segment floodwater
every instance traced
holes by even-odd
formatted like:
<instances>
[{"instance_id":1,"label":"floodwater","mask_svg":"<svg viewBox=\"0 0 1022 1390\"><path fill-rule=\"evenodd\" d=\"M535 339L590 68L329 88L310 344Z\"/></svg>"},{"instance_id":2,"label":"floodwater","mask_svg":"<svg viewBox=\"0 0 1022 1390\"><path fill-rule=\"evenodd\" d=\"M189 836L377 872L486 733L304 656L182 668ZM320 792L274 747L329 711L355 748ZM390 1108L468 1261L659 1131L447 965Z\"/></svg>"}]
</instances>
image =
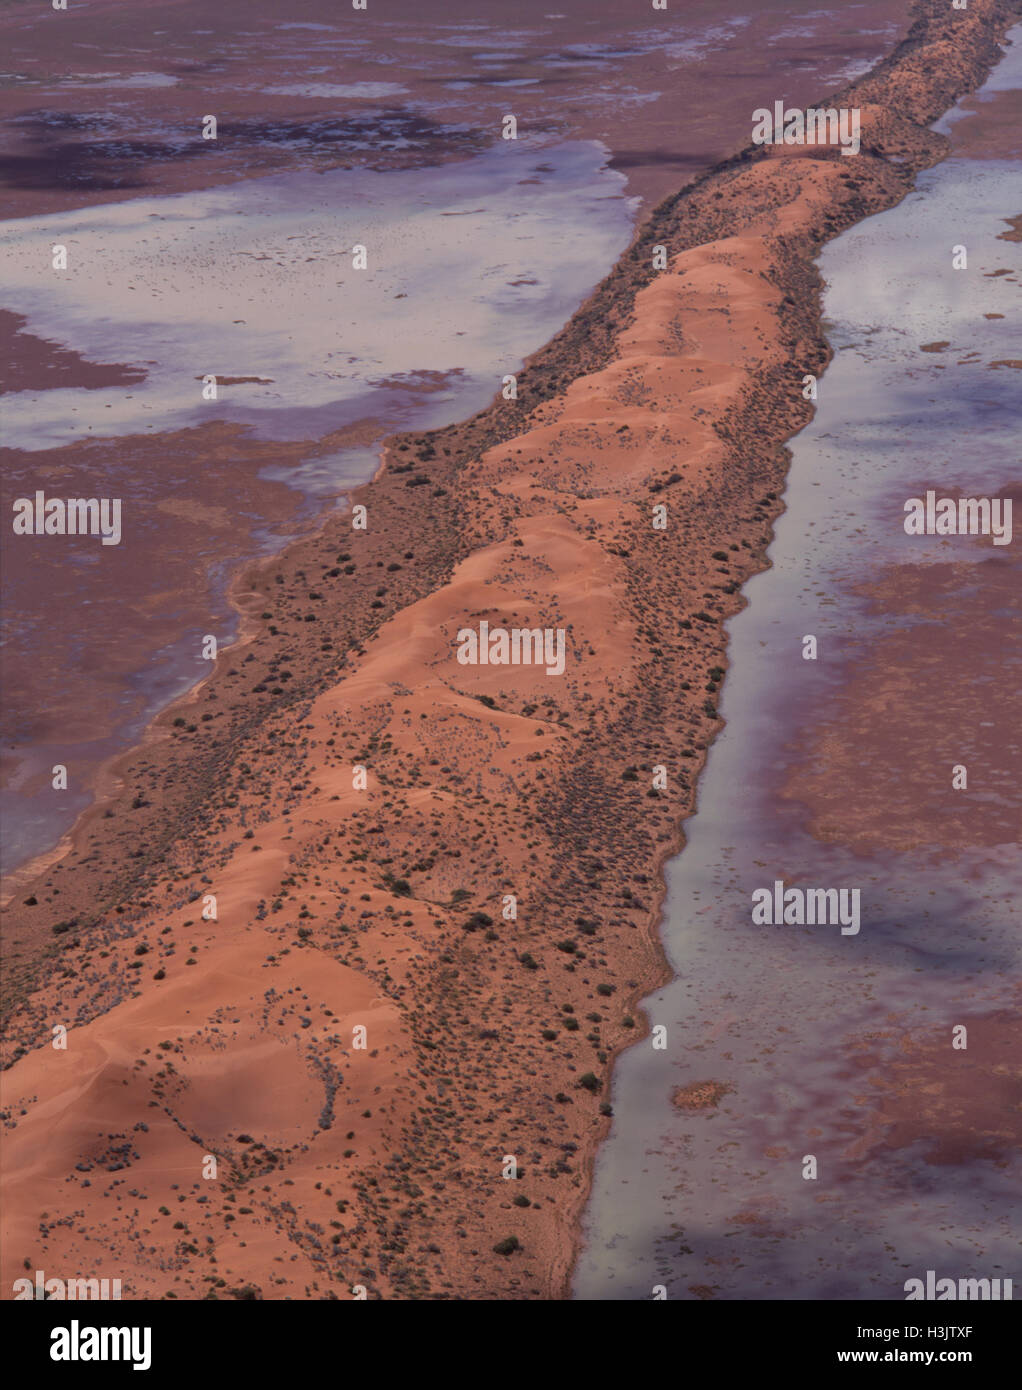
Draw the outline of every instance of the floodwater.
<instances>
[{"instance_id":1,"label":"floodwater","mask_svg":"<svg viewBox=\"0 0 1022 1390\"><path fill-rule=\"evenodd\" d=\"M28 316L27 331L72 349L91 361L142 365L147 378L129 387L15 392L5 403L6 444L33 451L99 435L105 438L198 425L214 418L247 424L263 439L314 439L390 406L378 401L381 389L400 403L423 386L421 374L454 377L431 413L451 421L484 405L523 358L556 332L628 243L635 204L623 196L624 176L606 168L606 151L595 141L542 147L511 140L460 164L399 171L342 170L276 175L219 189L130 202L8 223L0 240L5 307ZM203 398L203 378L252 378L219 387L216 402ZM51 269L50 244L67 247L68 270Z\"/></svg>"},{"instance_id":2,"label":"floodwater","mask_svg":"<svg viewBox=\"0 0 1022 1390\"><path fill-rule=\"evenodd\" d=\"M1022 914L1022 700L1022 540L996 547L989 536L907 536L904 502L926 494L1022 500L1019 442L1019 241L1002 239L1019 210L1017 163L954 158L925 173L904 203L855 227L824 249L826 330L837 355L822 379L815 421L798 437L768 570L746 585L747 607L729 624L731 664L720 708L727 725L710 751L685 849L668 867L663 941L676 978L644 1004L666 1047L649 1038L622 1056L615 1071L613 1129L599 1156L573 1292L582 1299L903 1299L910 1277L1019 1277L1018 1010ZM780 880L787 886L860 890L860 928L753 924L751 894ZM1019 42L992 78L991 91L1022 86ZM805 636L818 638L817 660L803 659ZM955 1026L966 1025L967 1049L952 1047ZM953 269L954 247L965 245L968 267ZM966 767L967 787L954 789L954 767Z\"/></svg>"},{"instance_id":3,"label":"floodwater","mask_svg":"<svg viewBox=\"0 0 1022 1390\"><path fill-rule=\"evenodd\" d=\"M243 27L194 0L177 4L170 27L140 33L128 0L115 0L69 26L0 17L18 73L0 74L0 121L8 154L5 182L14 217L0 226L0 307L28 318L11 354L22 390L5 398L4 515L19 496L116 497L123 501L124 539L114 548L83 539L22 537L4 547L6 701L0 747L5 871L50 848L89 802L102 764L137 740L153 713L207 673L198 655L205 633L229 641L235 629L226 586L248 559L282 547L374 469L381 439L396 430L430 428L472 415L564 322L624 249L637 216L749 138L749 112L779 96L800 105L874 65L908 23L908 0L863 0L830 9L814 0L688 0L683 13L625 9L610 0L562 11L526 0L509 31L506 9L489 1L429 16L409 0L346 18L330 0L305 0L285 22L270 0L248 0ZM199 137L208 111L221 112L218 139ZM509 110L518 116L518 141L497 139ZM70 789L51 788L54 765L67 765ZM66 247L67 271L52 269L53 246ZM216 401L203 398L204 377L218 377ZM366 247L366 270L356 269L355 247Z\"/></svg>"},{"instance_id":4,"label":"floodwater","mask_svg":"<svg viewBox=\"0 0 1022 1390\"><path fill-rule=\"evenodd\" d=\"M121 500L122 538L116 548L86 536L8 537L4 548L6 713L3 866L5 872L51 847L91 800L91 780L101 763L136 740L155 712L206 674L201 635L231 639L237 622L226 598L230 575L244 559L275 550L376 469L381 439L398 429L428 429L469 417L488 403L523 360L557 332L629 243L637 207L598 141L538 145L521 139L456 164L413 170L333 170L269 176L218 189L136 200L3 224L0 241L3 305L27 318L24 331L80 354L88 362L140 366L146 377L125 385L21 390L5 396L5 513L18 497L107 497ZM49 771L59 763L69 769L70 788L54 792ZM67 271L52 269L53 246L67 247ZM208 378L217 376L216 400L204 398Z\"/></svg>"}]
</instances>

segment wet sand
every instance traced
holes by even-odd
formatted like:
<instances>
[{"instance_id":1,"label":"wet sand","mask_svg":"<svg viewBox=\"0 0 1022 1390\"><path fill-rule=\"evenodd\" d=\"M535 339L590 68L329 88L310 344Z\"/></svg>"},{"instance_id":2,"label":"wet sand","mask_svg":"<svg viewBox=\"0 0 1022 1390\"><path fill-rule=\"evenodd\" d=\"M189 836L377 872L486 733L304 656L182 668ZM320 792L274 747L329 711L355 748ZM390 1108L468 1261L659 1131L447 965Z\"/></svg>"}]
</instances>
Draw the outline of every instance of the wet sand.
<instances>
[{"instance_id":1,"label":"wet sand","mask_svg":"<svg viewBox=\"0 0 1022 1390\"><path fill-rule=\"evenodd\" d=\"M342 515L236 584L243 640L115 771L125 792L85 820L66 856L19 893L8 922L10 1068L5 1072L6 1178L5 1285L25 1259L99 1272L114 1263L132 1296L343 1297L359 1281L376 1297L538 1297L566 1292L615 1054L636 1034L635 1001L666 975L656 931L663 861L675 851L705 751L719 727L715 704L726 659L722 622L741 607L740 585L763 565L788 459L780 446L810 415L798 383L826 363L813 255L835 233L900 198L946 145L924 127L995 63L1008 9L989 0L952 21L945 5L926 4L914 44L847 96L862 106L866 155L850 170L838 153L738 159L655 213L640 240L570 323L520 374L517 406L495 405L463 426L392 440L379 478L355 495L369 507L370 531L353 533ZM531 668L460 667L453 658L456 630L479 619L566 628L569 665L557 684ZM71 1027L66 1053L47 1045L53 1019ZM500 1173L509 1152L520 1159L517 1197ZM669 790L650 795L657 763L670 766ZM206 1152L220 1156L218 1181L199 1178ZM669 270L652 273L652 246L669 247ZM673 518L663 533L648 524L660 500ZM216 893L217 922L202 921L202 896ZM507 893L519 901L516 919L501 916ZM355 764L367 767L367 790L352 784Z\"/></svg>"}]
</instances>

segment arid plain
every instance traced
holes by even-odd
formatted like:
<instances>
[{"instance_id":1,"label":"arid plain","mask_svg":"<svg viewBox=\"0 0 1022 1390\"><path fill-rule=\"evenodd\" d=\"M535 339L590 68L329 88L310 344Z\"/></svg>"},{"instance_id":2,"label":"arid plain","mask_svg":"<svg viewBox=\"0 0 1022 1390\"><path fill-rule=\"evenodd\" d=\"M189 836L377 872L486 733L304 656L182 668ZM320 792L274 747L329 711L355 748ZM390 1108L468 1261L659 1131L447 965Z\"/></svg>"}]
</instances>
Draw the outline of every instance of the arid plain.
<instances>
[{"instance_id":1,"label":"arid plain","mask_svg":"<svg viewBox=\"0 0 1022 1390\"><path fill-rule=\"evenodd\" d=\"M595 1151L609 1124L607 1089L613 1059L644 1027L635 1002L665 975L657 934L664 861L679 849L705 753L719 726L715 699L728 666L722 622L740 607L742 582L762 568L786 473L785 441L809 419L801 379L826 367L814 253L846 226L899 201L948 146L928 125L989 72L1016 8L1002 0L974 0L965 13L925 0L914 6L867 7L900 25L883 62L830 98L862 110L862 154L850 161L834 149L755 150L745 144L753 84L734 88L734 128L716 127L713 164L677 195L691 155L623 159L647 203L631 247L564 328L517 373L517 401L499 399L464 424L389 437L376 478L351 494L370 519L363 532L340 507L271 559L247 562L230 587L242 629L205 680L153 721L142 745L96 771L97 800L56 852L11 877L5 930L6 1004L3 1287L34 1267L122 1277L129 1297L348 1298L359 1283L375 1298L537 1298L566 1294ZM566 671L457 664L457 631L480 623L566 631ZM208 428L202 446L230 491L265 445ZM48 1045L54 1023L69 1028L66 1051ZM668 790L651 791L652 768L669 767ZM501 1176L507 1154L520 1163L513 1185ZM45 189L55 209L79 194ZM202 919L205 895L216 895L216 921ZM207 1154L218 1158L217 1180L201 1176ZM174 176L201 178L182 160Z\"/></svg>"}]
</instances>

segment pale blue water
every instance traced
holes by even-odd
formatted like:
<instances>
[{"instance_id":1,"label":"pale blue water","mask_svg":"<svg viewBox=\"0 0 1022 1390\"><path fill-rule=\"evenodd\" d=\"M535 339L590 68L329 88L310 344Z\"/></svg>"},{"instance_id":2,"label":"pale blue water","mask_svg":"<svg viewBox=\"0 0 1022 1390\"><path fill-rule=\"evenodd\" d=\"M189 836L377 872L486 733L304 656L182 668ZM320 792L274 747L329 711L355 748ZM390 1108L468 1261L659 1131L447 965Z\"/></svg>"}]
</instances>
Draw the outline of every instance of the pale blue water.
<instances>
[{"instance_id":1,"label":"pale blue water","mask_svg":"<svg viewBox=\"0 0 1022 1390\"><path fill-rule=\"evenodd\" d=\"M585 1299L649 1299L660 1284L671 1299L691 1299L707 1288L723 1299L904 1298L904 1281L931 1268L956 1276L1019 1276L1021 1163L928 1164L926 1142L856 1160L849 1150L862 1129L846 1058L851 1039L876 1029L933 1029L1003 1005L1017 986L1022 955L1022 854L1017 841L960 855L854 853L840 842L822 844L808 833L806 808L779 795L791 763L804 756L803 734L826 722L845 667L904 620L877 614L857 592L892 563L989 562L990 546L905 537L901 504L922 487L959 488L969 496L1002 496L1020 481L1018 372L986 369L989 360L1022 356L1018 311L1019 244L997 240L1022 205L1018 165L953 159L920 176L917 193L831 242L821 256L828 333L837 355L822 379L816 419L797 439L769 569L746 585L749 606L729 624L729 671L719 709L728 724L710 752L684 851L668 867L663 942L677 978L644 1003L651 1022L668 1026L668 1049L656 1052L648 1039L621 1057L613 1081L613 1132L600 1152L573 1292ZM862 889L860 934L843 938L838 928L763 927L751 923L750 894L776 880ZM734 1086L715 1111L684 1113L670 1103L674 1087L708 1079ZM1009 629L989 665L1022 687L1021 636ZM1020 86L1022 44L1017 44L993 80ZM801 637L811 632L820 638L821 660L801 660ZM967 243L969 270L951 269L951 247ZM920 354L919 345L941 340L955 344L946 356ZM801 1158L816 1155L820 1177L803 1180ZM1022 708L1016 728L1002 731L1017 752ZM1015 285L989 273L1014 267ZM956 365L973 348L975 365ZM992 324L985 311L1009 315Z\"/></svg>"},{"instance_id":2,"label":"pale blue water","mask_svg":"<svg viewBox=\"0 0 1022 1390\"><path fill-rule=\"evenodd\" d=\"M277 175L195 193L147 198L0 224L3 306L27 316L27 331L72 348L92 361L145 363L147 380L129 387L21 391L4 397L4 444L30 453L20 464L12 498L47 485L31 471L31 452L84 440L171 431L216 420L242 425L259 439L309 440L309 458L297 466L266 466L260 475L302 491L306 523L376 471L382 438L400 429L427 430L472 416L499 392L503 379L557 332L629 244L637 205L597 141L540 144L505 141L475 158L437 167L382 172L345 169ZM134 743L155 713L208 673L193 632L160 650L139 649L139 671L120 698L115 737L81 744L7 746L11 764L0 800L3 824L1 862L5 872L53 846L92 799L89 786L51 791L49 768L87 758L92 767ZM157 473L137 471L127 450L105 486L123 501L124 546L144 546L167 483ZM46 640L45 587L20 583L13 556L3 623L5 641L15 646ZM229 641L237 628L224 574L211 574L208 630ZM354 421L378 422L377 443L323 454L314 441ZM107 599L101 556L93 548L81 568L80 606ZM206 374L268 378L267 384L221 386L217 402L202 401L200 377ZM254 554L279 549L286 541L270 516L255 519ZM66 245L70 269L59 275L39 247ZM198 465L188 498L201 504L206 494L203 465ZM352 247L366 246L367 270L353 269ZM29 796L23 787L43 773L46 790ZM86 655L68 652L69 680ZM83 558L65 547L60 563Z\"/></svg>"}]
</instances>

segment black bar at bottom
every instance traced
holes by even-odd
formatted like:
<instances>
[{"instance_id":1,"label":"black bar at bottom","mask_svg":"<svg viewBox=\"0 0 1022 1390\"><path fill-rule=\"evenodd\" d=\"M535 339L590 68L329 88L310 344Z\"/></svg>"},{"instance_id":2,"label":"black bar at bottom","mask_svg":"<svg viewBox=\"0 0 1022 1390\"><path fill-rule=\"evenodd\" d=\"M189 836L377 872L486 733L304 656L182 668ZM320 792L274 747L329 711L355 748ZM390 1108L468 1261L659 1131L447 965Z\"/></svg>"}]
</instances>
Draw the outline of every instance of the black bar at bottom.
<instances>
[{"instance_id":1,"label":"black bar at bottom","mask_svg":"<svg viewBox=\"0 0 1022 1390\"><path fill-rule=\"evenodd\" d=\"M847 1368L906 1366L976 1368L988 1375L1018 1365L1019 1319L1014 1304L1005 1302L684 1302L644 1308L622 1303L393 1301L354 1302L349 1299L314 1302L49 1302L21 1301L10 1308L9 1334L25 1357L25 1372L49 1372L46 1385L141 1372L161 1381L206 1374L254 1374L262 1384L274 1373L320 1374L331 1365L339 1377L383 1357L379 1370L392 1386L405 1372L419 1379L428 1364L475 1377L542 1372L548 1379L552 1364L562 1359L575 1377L590 1359L605 1380L607 1354L657 1353L649 1371L693 1371L692 1355L718 1372L749 1371L779 1377L826 1371L838 1376Z\"/></svg>"}]
</instances>

